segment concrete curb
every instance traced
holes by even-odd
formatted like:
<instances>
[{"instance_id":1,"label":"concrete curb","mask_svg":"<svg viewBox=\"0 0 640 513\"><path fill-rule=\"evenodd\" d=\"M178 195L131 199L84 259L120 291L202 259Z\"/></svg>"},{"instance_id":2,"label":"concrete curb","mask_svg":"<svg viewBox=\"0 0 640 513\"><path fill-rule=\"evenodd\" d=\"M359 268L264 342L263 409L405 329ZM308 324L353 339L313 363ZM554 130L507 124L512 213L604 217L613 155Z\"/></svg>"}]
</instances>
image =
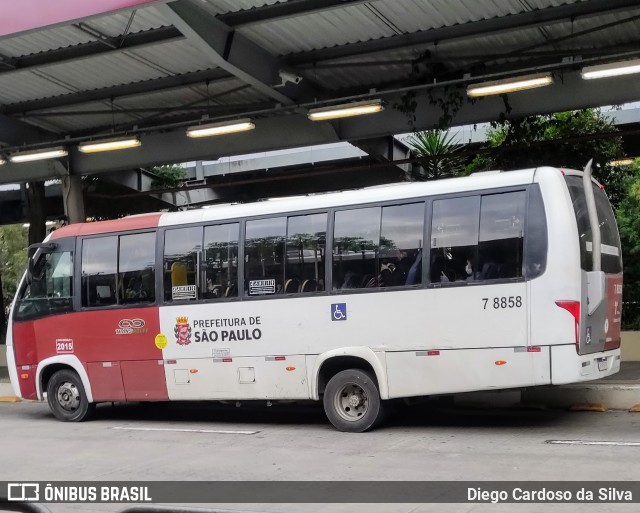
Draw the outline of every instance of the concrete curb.
<instances>
[{"instance_id":1,"label":"concrete curb","mask_svg":"<svg viewBox=\"0 0 640 513\"><path fill-rule=\"evenodd\" d=\"M5 382L0 382L0 402L16 402L21 400L15 396L11 383Z\"/></svg>"},{"instance_id":2,"label":"concrete curb","mask_svg":"<svg viewBox=\"0 0 640 513\"><path fill-rule=\"evenodd\" d=\"M585 384L574 385L546 386L527 389L522 394L522 402L542 403L552 407L570 408L580 405L603 405L605 409L624 410L629 410L640 402L640 384Z\"/></svg>"}]
</instances>

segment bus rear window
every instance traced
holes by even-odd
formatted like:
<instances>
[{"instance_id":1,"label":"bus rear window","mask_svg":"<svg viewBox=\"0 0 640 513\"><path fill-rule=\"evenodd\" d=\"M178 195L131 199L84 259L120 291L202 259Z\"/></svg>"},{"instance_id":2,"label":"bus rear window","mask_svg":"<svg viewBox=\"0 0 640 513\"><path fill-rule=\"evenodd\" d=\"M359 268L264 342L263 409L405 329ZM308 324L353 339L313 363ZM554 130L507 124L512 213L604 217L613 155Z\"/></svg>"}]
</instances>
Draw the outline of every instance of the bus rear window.
<instances>
[{"instance_id":1,"label":"bus rear window","mask_svg":"<svg viewBox=\"0 0 640 513\"><path fill-rule=\"evenodd\" d=\"M597 213L601 231L601 253L602 271L609 274L616 274L622 272L622 267L620 241L614 214L605 192L594 183L592 183L595 198ZM565 177L572 201L577 223L580 241L581 268L586 271L592 270L592 237L583 185L582 177L574 175L566 176Z\"/></svg>"}]
</instances>

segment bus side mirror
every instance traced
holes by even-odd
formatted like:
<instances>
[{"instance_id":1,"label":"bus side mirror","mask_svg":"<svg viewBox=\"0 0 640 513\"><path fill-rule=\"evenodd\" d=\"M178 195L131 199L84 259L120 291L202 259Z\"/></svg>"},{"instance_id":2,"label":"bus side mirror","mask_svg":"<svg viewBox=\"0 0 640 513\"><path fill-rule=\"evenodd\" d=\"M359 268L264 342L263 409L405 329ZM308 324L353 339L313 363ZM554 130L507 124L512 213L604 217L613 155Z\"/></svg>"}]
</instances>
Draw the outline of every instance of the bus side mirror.
<instances>
[{"instance_id":1,"label":"bus side mirror","mask_svg":"<svg viewBox=\"0 0 640 513\"><path fill-rule=\"evenodd\" d=\"M35 255L37 254L37 250L44 252L50 253L56 250L58 244L51 242L45 242L32 244L27 248L28 261L26 277L27 284L31 285L35 268Z\"/></svg>"},{"instance_id":2,"label":"bus side mirror","mask_svg":"<svg viewBox=\"0 0 640 513\"><path fill-rule=\"evenodd\" d=\"M606 294L606 279L604 271L587 271L587 291L588 315L592 315L600 305L604 299Z\"/></svg>"}]
</instances>

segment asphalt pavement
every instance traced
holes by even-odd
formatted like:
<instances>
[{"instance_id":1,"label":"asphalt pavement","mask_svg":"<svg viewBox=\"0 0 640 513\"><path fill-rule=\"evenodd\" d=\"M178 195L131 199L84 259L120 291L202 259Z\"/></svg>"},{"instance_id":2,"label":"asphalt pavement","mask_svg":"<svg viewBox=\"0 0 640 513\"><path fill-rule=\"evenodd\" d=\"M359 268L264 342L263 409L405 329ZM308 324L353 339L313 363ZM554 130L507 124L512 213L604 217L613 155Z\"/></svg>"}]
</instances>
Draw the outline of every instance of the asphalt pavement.
<instances>
[{"instance_id":1,"label":"asphalt pavement","mask_svg":"<svg viewBox=\"0 0 640 513\"><path fill-rule=\"evenodd\" d=\"M131 481L150 480L301 480L305 481L404 480L440 481L579 480L631 481L640 477L640 415L627 412L571 412L562 410L468 409L426 405L404 409L379 430L364 434L339 433L330 426L318 404L242 407L204 403L101 405L94 421L76 424L56 422L44 403L0 403L0 481L79 480ZM396 512L569 511L639 511L638 505L580 504L546 505L438 504L259 504L220 504L208 506L225 509L275 513L339 513L360 511L364 507L368 513ZM53 513L89 511L116 512L124 505L104 504L76 505L50 504ZM578 442L608 442L608 445L584 445ZM577 442L566 445L551 444L553 440Z\"/></svg>"}]
</instances>

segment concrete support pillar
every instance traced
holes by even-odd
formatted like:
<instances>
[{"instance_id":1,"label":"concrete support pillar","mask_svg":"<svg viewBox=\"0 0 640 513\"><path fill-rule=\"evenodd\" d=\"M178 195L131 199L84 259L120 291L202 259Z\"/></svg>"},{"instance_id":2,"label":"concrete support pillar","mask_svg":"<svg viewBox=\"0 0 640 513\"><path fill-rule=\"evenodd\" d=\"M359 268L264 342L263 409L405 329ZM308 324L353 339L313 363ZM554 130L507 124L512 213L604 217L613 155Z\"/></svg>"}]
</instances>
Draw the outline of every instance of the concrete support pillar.
<instances>
[{"instance_id":1,"label":"concrete support pillar","mask_svg":"<svg viewBox=\"0 0 640 513\"><path fill-rule=\"evenodd\" d=\"M203 162L200 160L196 162L195 170L196 172L196 179L199 180L203 180L205 179L203 166Z\"/></svg>"},{"instance_id":2,"label":"concrete support pillar","mask_svg":"<svg viewBox=\"0 0 640 513\"><path fill-rule=\"evenodd\" d=\"M62 178L62 190L64 210L69 224L84 222L86 218L85 211L81 177L76 175L68 175Z\"/></svg>"}]
</instances>

